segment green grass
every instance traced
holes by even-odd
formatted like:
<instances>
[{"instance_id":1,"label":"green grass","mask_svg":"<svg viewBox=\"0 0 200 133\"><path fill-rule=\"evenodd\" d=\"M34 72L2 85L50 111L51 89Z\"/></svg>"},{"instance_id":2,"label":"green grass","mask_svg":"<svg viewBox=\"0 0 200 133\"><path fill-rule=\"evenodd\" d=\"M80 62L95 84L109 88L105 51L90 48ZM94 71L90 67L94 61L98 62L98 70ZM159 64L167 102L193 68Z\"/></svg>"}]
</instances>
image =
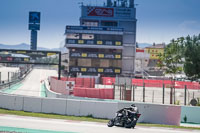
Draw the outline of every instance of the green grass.
<instances>
[{"instance_id":1,"label":"green grass","mask_svg":"<svg viewBox=\"0 0 200 133\"><path fill-rule=\"evenodd\" d=\"M97 119L92 117L91 115L87 116L83 116L79 117L75 116L69 116L63 115L53 114L37 113L28 112L22 111L17 111L2 109L0 109L0 114L5 114L14 115L25 116L38 117L45 118L60 119L70 120L83 121L99 122L102 122L105 123L109 121L105 119Z\"/></svg>"},{"instance_id":2,"label":"green grass","mask_svg":"<svg viewBox=\"0 0 200 133\"><path fill-rule=\"evenodd\" d=\"M0 109L0 114L4 114L15 115L23 116L38 117L43 118L60 119L70 120L79 121L84 121L95 122L99 122L107 124L107 122L110 120L106 119L100 119L94 118L92 117L94 116L90 115L83 117L84 116L79 117L75 116L70 116L54 114L37 113L28 112L20 111L16 111L4 109ZM154 124L142 123L137 123L138 126L153 127L159 127L172 128L189 129L196 130L200 130L200 128L194 127L185 127L181 126L167 125Z\"/></svg>"}]
</instances>

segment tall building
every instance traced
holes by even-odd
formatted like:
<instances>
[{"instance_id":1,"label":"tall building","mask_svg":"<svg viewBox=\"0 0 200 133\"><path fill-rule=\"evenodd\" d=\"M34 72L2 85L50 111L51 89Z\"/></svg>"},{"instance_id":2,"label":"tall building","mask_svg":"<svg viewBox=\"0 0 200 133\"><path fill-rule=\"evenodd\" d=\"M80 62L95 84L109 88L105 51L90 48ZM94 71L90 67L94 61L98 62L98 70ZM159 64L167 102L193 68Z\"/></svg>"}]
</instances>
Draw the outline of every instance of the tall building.
<instances>
[{"instance_id":1,"label":"tall building","mask_svg":"<svg viewBox=\"0 0 200 133\"><path fill-rule=\"evenodd\" d=\"M134 74L135 68L136 38L136 9L134 5L134 0L107 0L107 2L104 6L100 6L82 5L81 8L80 26L71 26L67 25L65 33L66 35L66 46L69 50L69 73L95 74L110 75L122 74L125 75L130 75Z\"/></svg>"}]
</instances>

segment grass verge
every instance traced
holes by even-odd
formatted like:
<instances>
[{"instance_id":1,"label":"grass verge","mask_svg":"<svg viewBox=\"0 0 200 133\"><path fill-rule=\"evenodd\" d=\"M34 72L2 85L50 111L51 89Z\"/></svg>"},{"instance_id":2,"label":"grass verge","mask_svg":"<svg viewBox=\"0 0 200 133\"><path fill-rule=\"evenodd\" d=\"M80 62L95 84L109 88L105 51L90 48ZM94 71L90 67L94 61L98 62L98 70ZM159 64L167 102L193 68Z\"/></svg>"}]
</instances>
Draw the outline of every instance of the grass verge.
<instances>
[{"instance_id":1,"label":"grass verge","mask_svg":"<svg viewBox=\"0 0 200 133\"><path fill-rule=\"evenodd\" d=\"M4 109L0 109L0 114L4 114L15 115L23 116L38 117L43 118L60 119L70 120L79 121L83 121L96 122L107 123L108 121L108 119L101 119L93 118L93 116L91 115L78 117L76 116L70 116L54 114L37 113L28 112L20 111L16 111ZM159 127L172 128L187 129L196 130L200 130L200 128L194 127L185 127L181 126L167 125L154 124L142 123L137 123L138 126L153 127Z\"/></svg>"}]
</instances>

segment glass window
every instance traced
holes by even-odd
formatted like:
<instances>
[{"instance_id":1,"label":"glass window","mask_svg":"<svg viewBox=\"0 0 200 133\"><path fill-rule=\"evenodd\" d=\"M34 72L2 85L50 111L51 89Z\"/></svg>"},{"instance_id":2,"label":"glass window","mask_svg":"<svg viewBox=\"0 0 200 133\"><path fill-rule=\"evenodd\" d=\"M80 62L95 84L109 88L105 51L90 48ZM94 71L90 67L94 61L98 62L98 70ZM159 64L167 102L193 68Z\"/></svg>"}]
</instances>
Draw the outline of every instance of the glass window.
<instances>
[{"instance_id":1,"label":"glass window","mask_svg":"<svg viewBox=\"0 0 200 133\"><path fill-rule=\"evenodd\" d=\"M102 21L101 24L101 26L111 26L116 27L117 26L117 22L115 21Z\"/></svg>"},{"instance_id":2,"label":"glass window","mask_svg":"<svg viewBox=\"0 0 200 133\"><path fill-rule=\"evenodd\" d=\"M97 41L97 45L98 43L100 45L104 43L101 41Z\"/></svg>"},{"instance_id":3,"label":"glass window","mask_svg":"<svg viewBox=\"0 0 200 133\"><path fill-rule=\"evenodd\" d=\"M79 39L79 34L74 33L76 34L70 33L72 34L67 34L67 39Z\"/></svg>"},{"instance_id":4,"label":"glass window","mask_svg":"<svg viewBox=\"0 0 200 133\"><path fill-rule=\"evenodd\" d=\"M106 41L105 44L108 45L112 45L112 41Z\"/></svg>"},{"instance_id":5,"label":"glass window","mask_svg":"<svg viewBox=\"0 0 200 133\"><path fill-rule=\"evenodd\" d=\"M98 22L94 21L85 21L81 24L84 26L98 26Z\"/></svg>"},{"instance_id":6,"label":"glass window","mask_svg":"<svg viewBox=\"0 0 200 133\"><path fill-rule=\"evenodd\" d=\"M116 40L115 45L121 45L121 42L117 41Z\"/></svg>"},{"instance_id":7,"label":"glass window","mask_svg":"<svg viewBox=\"0 0 200 133\"><path fill-rule=\"evenodd\" d=\"M92 34L82 34L82 39L91 40L89 39L93 40L94 39L94 35Z\"/></svg>"},{"instance_id":8,"label":"glass window","mask_svg":"<svg viewBox=\"0 0 200 133\"><path fill-rule=\"evenodd\" d=\"M83 44L84 42L84 40L78 40L79 45L80 44Z\"/></svg>"},{"instance_id":9,"label":"glass window","mask_svg":"<svg viewBox=\"0 0 200 133\"><path fill-rule=\"evenodd\" d=\"M107 35L97 34L96 37L97 40L109 40L118 41L122 41L122 35Z\"/></svg>"},{"instance_id":10,"label":"glass window","mask_svg":"<svg viewBox=\"0 0 200 133\"><path fill-rule=\"evenodd\" d=\"M68 40L67 43L71 44L75 44L75 40Z\"/></svg>"},{"instance_id":11,"label":"glass window","mask_svg":"<svg viewBox=\"0 0 200 133\"><path fill-rule=\"evenodd\" d=\"M87 44L94 44L94 41L90 40L87 40Z\"/></svg>"}]
</instances>

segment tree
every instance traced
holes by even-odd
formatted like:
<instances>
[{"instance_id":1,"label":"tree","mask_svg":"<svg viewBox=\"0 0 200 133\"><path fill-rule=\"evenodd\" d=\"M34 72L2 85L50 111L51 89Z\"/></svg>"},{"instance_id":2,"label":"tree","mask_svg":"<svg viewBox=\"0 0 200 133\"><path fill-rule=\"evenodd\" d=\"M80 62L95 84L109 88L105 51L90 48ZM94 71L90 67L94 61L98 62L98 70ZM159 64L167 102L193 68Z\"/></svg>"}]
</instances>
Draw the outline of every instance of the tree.
<instances>
[{"instance_id":1,"label":"tree","mask_svg":"<svg viewBox=\"0 0 200 133\"><path fill-rule=\"evenodd\" d=\"M189 37L191 36L189 36L185 38L185 54L184 54L185 56L184 71L187 77L188 76L190 79L195 80L200 78L200 34L197 36Z\"/></svg>"},{"instance_id":2,"label":"tree","mask_svg":"<svg viewBox=\"0 0 200 133\"><path fill-rule=\"evenodd\" d=\"M184 48L183 44L184 38L179 38L176 40L171 40L171 43L166 46L164 50L164 54L162 56L160 53L159 58L159 60L157 66L161 68L165 71L166 74L170 74L173 79L174 79L176 74L182 72L183 68L182 70L183 57L182 59L183 55Z\"/></svg>"},{"instance_id":3,"label":"tree","mask_svg":"<svg viewBox=\"0 0 200 133\"><path fill-rule=\"evenodd\" d=\"M175 103L175 84L176 74L182 72L183 68L182 70L183 56L183 50L184 52L183 45L184 38L179 38L176 40L173 39L170 44L167 45L164 50L164 54L162 56L160 53L159 58L159 60L157 66L161 68L165 71L166 74L170 74L171 76L171 83L170 100L170 104L172 104L173 94L174 96L174 105Z\"/></svg>"}]
</instances>

